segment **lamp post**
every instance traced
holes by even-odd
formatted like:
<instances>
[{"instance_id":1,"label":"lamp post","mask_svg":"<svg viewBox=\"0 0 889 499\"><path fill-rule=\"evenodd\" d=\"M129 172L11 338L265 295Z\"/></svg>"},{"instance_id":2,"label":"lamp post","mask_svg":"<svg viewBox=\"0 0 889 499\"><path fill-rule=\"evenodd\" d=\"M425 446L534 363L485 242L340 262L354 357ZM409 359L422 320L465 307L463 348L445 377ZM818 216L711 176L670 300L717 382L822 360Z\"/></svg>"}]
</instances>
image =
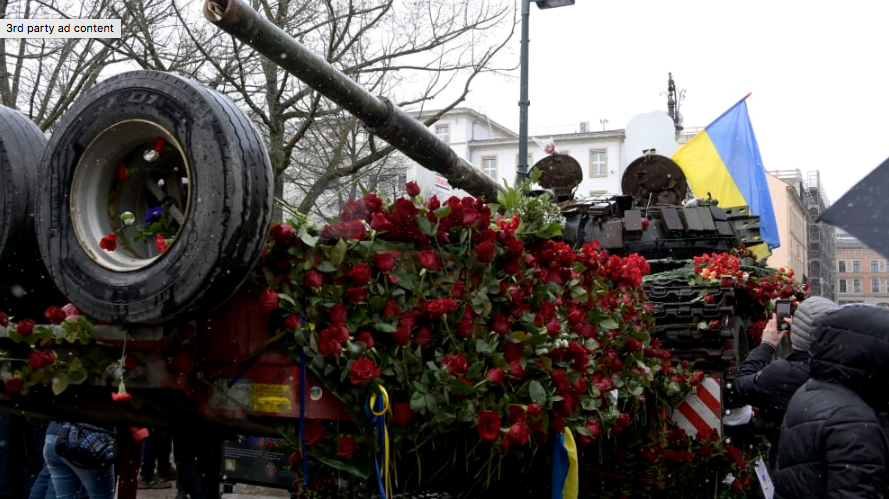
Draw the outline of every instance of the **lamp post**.
<instances>
[{"instance_id":1,"label":"lamp post","mask_svg":"<svg viewBox=\"0 0 889 499\"><path fill-rule=\"evenodd\" d=\"M528 108L529 104L528 89L529 30L529 24L530 4L532 0L521 0L522 4L521 44L520 65L520 99L519 103L520 111L519 136L519 162L517 176L522 178L527 176L529 167L528 162ZM534 0L539 9L546 9L574 5L576 0Z\"/></svg>"}]
</instances>

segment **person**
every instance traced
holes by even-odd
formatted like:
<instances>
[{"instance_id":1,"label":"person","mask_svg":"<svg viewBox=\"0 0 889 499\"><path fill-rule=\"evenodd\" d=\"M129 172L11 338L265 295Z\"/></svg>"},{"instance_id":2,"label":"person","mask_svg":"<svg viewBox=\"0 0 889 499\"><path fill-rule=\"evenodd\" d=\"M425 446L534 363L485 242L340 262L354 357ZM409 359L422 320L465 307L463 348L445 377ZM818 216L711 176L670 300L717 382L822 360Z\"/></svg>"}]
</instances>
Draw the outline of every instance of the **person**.
<instances>
[{"instance_id":1,"label":"person","mask_svg":"<svg viewBox=\"0 0 889 499\"><path fill-rule=\"evenodd\" d=\"M816 319L810 358L810 378L792 397L781 427L775 481L776 497L781 499L860 498L880 498L888 496L887 467L889 463L889 336L889 310L871 305L851 304L827 311Z\"/></svg>"},{"instance_id":2,"label":"person","mask_svg":"<svg viewBox=\"0 0 889 499\"><path fill-rule=\"evenodd\" d=\"M90 468L77 467L55 452L55 447L59 423L51 422L47 428L43 453L46 465L51 477L56 499L77 499L81 494L81 486L85 489L89 499L113 499L115 490L115 477L113 465Z\"/></svg>"},{"instance_id":3,"label":"person","mask_svg":"<svg viewBox=\"0 0 889 499\"><path fill-rule=\"evenodd\" d=\"M172 442L172 434L168 431L160 429L150 429L148 438L144 442L142 446L142 455L140 477L138 484L138 489L163 489L172 487L172 481L177 479L177 473L171 462Z\"/></svg>"},{"instance_id":4,"label":"person","mask_svg":"<svg viewBox=\"0 0 889 499\"><path fill-rule=\"evenodd\" d=\"M43 466L43 459L42 452L44 437L48 422L38 419L13 414L5 412L0 412L0 458L0 499L16 499L27 496L29 491Z\"/></svg>"},{"instance_id":5,"label":"person","mask_svg":"<svg viewBox=\"0 0 889 499\"><path fill-rule=\"evenodd\" d=\"M778 432L788 404L793 394L809 377L808 363L814 317L827 310L836 307L836 303L828 299L816 296L808 298L800 302L792 318L784 319L790 326L790 338L792 353L785 358L772 360L778 346L788 331L779 331L774 313L764 330L761 344L750 351L732 385L733 401L754 406L759 410L755 420L756 429L770 441L769 464L774 469L778 448Z\"/></svg>"}]
</instances>

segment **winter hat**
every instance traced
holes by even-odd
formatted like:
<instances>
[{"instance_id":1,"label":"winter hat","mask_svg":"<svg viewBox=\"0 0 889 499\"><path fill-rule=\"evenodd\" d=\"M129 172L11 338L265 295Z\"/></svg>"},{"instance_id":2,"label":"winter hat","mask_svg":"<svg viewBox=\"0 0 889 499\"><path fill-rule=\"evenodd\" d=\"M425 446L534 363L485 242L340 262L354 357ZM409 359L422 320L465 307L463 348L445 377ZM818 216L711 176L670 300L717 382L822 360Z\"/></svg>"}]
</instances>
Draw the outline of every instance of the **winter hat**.
<instances>
[{"instance_id":1,"label":"winter hat","mask_svg":"<svg viewBox=\"0 0 889 499\"><path fill-rule=\"evenodd\" d=\"M791 344L793 349L807 352L809 351L812 339L811 335L815 318L820 314L825 311L838 306L835 302L819 296L815 296L804 299L798 306L793 316L793 324L791 330Z\"/></svg>"}]
</instances>

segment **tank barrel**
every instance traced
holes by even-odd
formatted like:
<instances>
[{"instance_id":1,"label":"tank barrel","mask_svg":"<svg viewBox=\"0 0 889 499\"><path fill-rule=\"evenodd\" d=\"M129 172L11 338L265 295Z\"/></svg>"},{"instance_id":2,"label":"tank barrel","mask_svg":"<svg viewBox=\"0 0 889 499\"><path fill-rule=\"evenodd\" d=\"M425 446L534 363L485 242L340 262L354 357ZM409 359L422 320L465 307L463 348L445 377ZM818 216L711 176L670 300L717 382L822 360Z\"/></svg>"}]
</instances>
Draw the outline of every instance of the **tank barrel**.
<instances>
[{"instance_id":1,"label":"tank barrel","mask_svg":"<svg viewBox=\"0 0 889 499\"><path fill-rule=\"evenodd\" d=\"M206 0L203 12L207 20L248 45L362 121L366 128L421 165L444 176L450 184L471 194L492 201L496 200L496 193L503 188L494 180L462 159L423 124L406 113L387 98L375 96L323 59L312 52L274 24L263 18L242 0Z\"/></svg>"}]
</instances>

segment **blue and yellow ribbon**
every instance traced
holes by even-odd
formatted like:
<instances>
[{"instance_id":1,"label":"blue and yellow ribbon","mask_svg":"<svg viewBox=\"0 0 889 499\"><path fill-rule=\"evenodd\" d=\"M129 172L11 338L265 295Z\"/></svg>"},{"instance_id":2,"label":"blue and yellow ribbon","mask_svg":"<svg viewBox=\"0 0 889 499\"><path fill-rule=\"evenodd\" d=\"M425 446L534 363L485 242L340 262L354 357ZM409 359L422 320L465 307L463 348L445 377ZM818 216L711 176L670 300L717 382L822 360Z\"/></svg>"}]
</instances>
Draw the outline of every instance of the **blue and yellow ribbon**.
<instances>
[{"instance_id":1,"label":"blue and yellow ribbon","mask_svg":"<svg viewBox=\"0 0 889 499\"><path fill-rule=\"evenodd\" d=\"M566 427L564 433L557 436L553 449L552 480L552 499L577 499L579 494L579 473L577 448L571 431Z\"/></svg>"},{"instance_id":2,"label":"blue and yellow ribbon","mask_svg":"<svg viewBox=\"0 0 889 499\"><path fill-rule=\"evenodd\" d=\"M378 455L375 451L375 462L380 493L382 499L392 498L389 468L389 443L388 432L385 419L387 413L390 409L390 404L388 394L383 385L377 385L378 392L372 393L365 408L366 415L371 422L375 426L374 430L376 438L380 438L383 457L383 468L380 467L380 460Z\"/></svg>"}]
</instances>

